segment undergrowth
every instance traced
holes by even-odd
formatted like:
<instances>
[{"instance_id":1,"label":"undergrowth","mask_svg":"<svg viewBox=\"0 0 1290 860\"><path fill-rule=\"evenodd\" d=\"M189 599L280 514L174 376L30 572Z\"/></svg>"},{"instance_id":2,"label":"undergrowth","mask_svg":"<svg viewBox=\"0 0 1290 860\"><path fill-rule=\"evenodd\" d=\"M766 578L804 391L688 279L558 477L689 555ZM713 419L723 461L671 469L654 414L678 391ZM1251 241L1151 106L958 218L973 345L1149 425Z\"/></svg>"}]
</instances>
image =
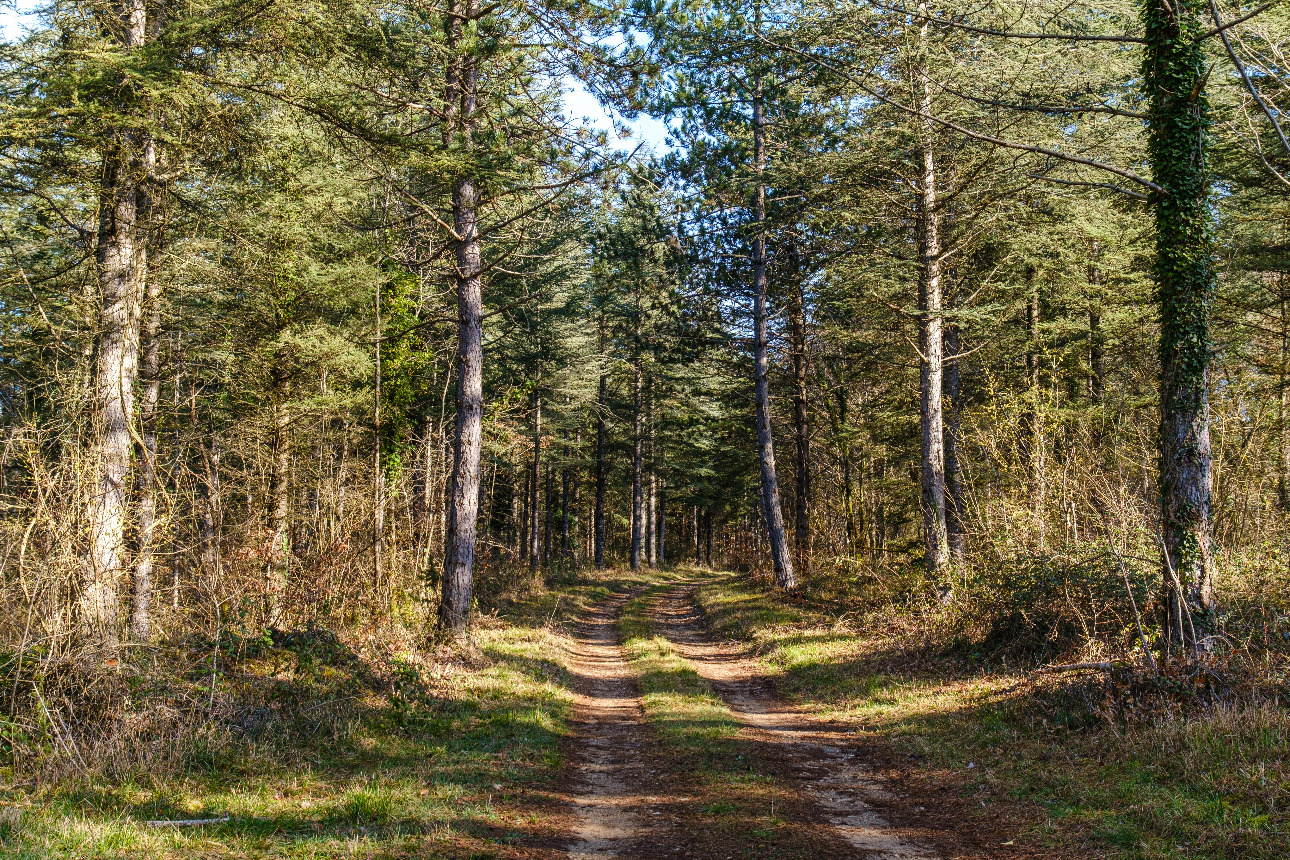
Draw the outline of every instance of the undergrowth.
<instances>
[{"instance_id":1,"label":"undergrowth","mask_svg":"<svg viewBox=\"0 0 1290 860\"><path fill-rule=\"evenodd\" d=\"M1101 853L1114 858L1282 858L1290 854L1290 717L1276 694L1281 682L1275 667L1253 681L1251 662L1232 660L1201 684L1179 673L1149 680L1138 670L1042 675L1029 672L1044 651L1017 652L993 647L989 625L955 621L973 610L965 599L957 610L894 604L850 612L829 601L784 597L747 577L719 573L700 586L697 599L709 623L719 635L747 642L781 693L809 708L848 722L890 742L897 761L908 761L930 790L954 790L984 817L996 817L995 809L1021 810L1013 841L1046 850Z\"/></svg>"},{"instance_id":2,"label":"undergrowth","mask_svg":"<svg viewBox=\"0 0 1290 860\"><path fill-rule=\"evenodd\" d=\"M367 856L465 857L512 856L524 843L547 838L549 825L536 811L556 802L547 795L560 765L560 748L569 707L568 624L589 604L624 586L612 573L599 577L567 576L554 588L517 576L514 588L495 590L468 643L437 644L405 626L224 632L217 638L191 632L109 672L45 673L19 690L48 721L5 726L8 763L0 793L0 857L83 858L226 856L236 858ZM229 820L192 828L148 827L148 822L224 818ZM100 686L86 696L87 679Z\"/></svg>"}]
</instances>

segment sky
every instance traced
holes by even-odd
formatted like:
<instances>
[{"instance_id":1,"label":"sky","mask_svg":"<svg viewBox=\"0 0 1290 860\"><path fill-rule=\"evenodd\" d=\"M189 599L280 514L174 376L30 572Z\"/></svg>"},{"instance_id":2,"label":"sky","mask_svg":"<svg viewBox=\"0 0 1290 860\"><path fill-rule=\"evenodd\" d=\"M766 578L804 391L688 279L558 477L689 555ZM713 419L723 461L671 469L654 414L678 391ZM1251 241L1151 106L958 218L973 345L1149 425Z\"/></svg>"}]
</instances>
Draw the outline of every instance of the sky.
<instances>
[{"instance_id":1,"label":"sky","mask_svg":"<svg viewBox=\"0 0 1290 860\"><path fill-rule=\"evenodd\" d=\"M610 132L610 139L615 140L614 119L617 115L601 105L597 99L578 82L570 80L566 87L565 104L568 114L577 119L585 119L593 126ZM623 150L631 150L643 143L647 149L661 155L668 150L666 143L667 127L662 121L646 116L641 116L634 120L617 119L633 132L630 139L616 141L616 147ZM36 8L39 4L30 0L0 0L0 38L9 39L18 36L26 16L22 11Z\"/></svg>"}]
</instances>

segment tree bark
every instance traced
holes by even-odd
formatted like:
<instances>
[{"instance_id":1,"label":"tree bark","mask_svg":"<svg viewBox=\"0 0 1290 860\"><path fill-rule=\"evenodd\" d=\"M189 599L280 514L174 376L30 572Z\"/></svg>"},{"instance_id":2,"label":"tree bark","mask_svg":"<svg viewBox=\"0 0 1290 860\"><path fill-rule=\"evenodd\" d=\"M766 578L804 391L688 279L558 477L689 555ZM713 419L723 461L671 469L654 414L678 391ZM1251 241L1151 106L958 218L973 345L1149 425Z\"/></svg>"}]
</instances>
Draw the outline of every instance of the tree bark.
<instances>
[{"instance_id":1,"label":"tree bark","mask_svg":"<svg viewBox=\"0 0 1290 860\"><path fill-rule=\"evenodd\" d=\"M598 383L597 406L597 423L595 492L594 513L594 565L597 570L603 570L605 566L605 536L606 466L606 428L605 412L607 405L607 380L605 375L601 372Z\"/></svg>"},{"instance_id":2,"label":"tree bark","mask_svg":"<svg viewBox=\"0 0 1290 860\"><path fill-rule=\"evenodd\" d=\"M275 398L272 407L273 431L271 453L271 475L269 501L270 529L271 533L266 574L265 605L266 626L275 627L281 622L282 605L288 585L290 551L288 529L289 513L290 415L286 401L287 383L284 377L280 377L275 383ZM285 374L286 370L279 368L278 373Z\"/></svg>"},{"instance_id":3,"label":"tree bark","mask_svg":"<svg viewBox=\"0 0 1290 860\"><path fill-rule=\"evenodd\" d=\"M552 558L553 546L554 516L555 500L553 470L551 465L548 461L545 468L545 484L543 496L544 505L543 552L544 563L549 563Z\"/></svg>"},{"instance_id":4,"label":"tree bark","mask_svg":"<svg viewBox=\"0 0 1290 860\"><path fill-rule=\"evenodd\" d=\"M479 192L474 177L462 174L455 179L452 197L458 298L458 338L457 419L455 428L442 595L438 615L439 629L461 636L470 626L482 443L483 389L482 321L483 317L482 249L478 223ZM479 16L479 0L453 1L452 8L462 14L446 16L452 52L457 58L448 75L446 107L446 134L457 132L464 152L472 151L479 78L474 55L461 52L463 20L475 21Z\"/></svg>"},{"instance_id":5,"label":"tree bark","mask_svg":"<svg viewBox=\"0 0 1290 860\"><path fill-rule=\"evenodd\" d=\"M536 572L540 564L541 534L541 499L540 486L541 464L541 434L542 402L539 394L535 398L532 443L532 460L530 468L529 485L528 536L528 555L530 572Z\"/></svg>"},{"instance_id":6,"label":"tree bark","mask_svg":"<svg viewBox=\"0 0 1290 860\"><path fill-rule=\"evenodd\" d=\"M807 352L807 328L805 306L805 292L798 265L793 265L793 272L795 283L792 303L790 309L790 329L792 356L795 456L795 539L797 570L803 574L809 573L812 544L810 521L811 495L809 400Z\"/></svg>"},{"instance_id":7,"label":"tree bark","mask_svg":"<svg viewBox=\"0 0 1290 860\"><path fill-rule=\"evenodd\" d=\"M571 537L571 512L572 474L568 464L571 453L569 446L569 436L568 431L563 431L565 462L562 466L561 475L561 555L566 558L570 557L572 552Z\"/></svg>"},{"instance_id":8,"label":"tree bark","mask_svg":"<svg viewBox=\"0 0 1290 860\"><path fill-rule=\"evenodd\" d=\"M758 76L753 99L753 118L754 166L757 176L752 212L756 231L753 239L754 355L756 422L761 481L762 511L771 552L774 575L779 586L787 592L796 588L797 580L791 555L788 550L777 479L771 419L771 404L769 386L766 212L766 187L762 178L765 167L765 127L762 86Z\"/></svg>"},{"instance_id":9,"label":"tree bark","mask_svg":"<svg viewBox=\"0 0 1290 860\"><path fill-rule=\"evenodd\" d=\"M222 576L221 540L223 507L220 470L222 453L218 437L214 433L203 451L206 474L206 496L202 519L200 540L202 572L210 590L214 588Z\"/></svg>"},{"instance_id":10,"label":"tree bark","mask_svg":"<svg viewBox=\"0 0 1290 860\"><path fill-rule=\"evenodd\" d=\"M1102 330L1102 271L1100 265L1101 248L1097 240L1092 240L1091 245L1088 272L1088 281L1093 293L1089 308L1089 395L1092 402L1099 405L1104 401L1104 334Z\"/></svg>"},{"instance_id":11,"label":"tree bark","mask_svg":"<svg viewBox=\"0 0 1290 860\"><path fill-rule=\"evenodd\" d=\"M1156 230L1155 277L1160 305L1161 440L1160 471L1164 555L1162 596L1165 641L1193 649L1202 648L1214 614L1212 539L1212 476L1208 386L1208 371L1213 352L1208 313L1215 286L1212 227L1210 222L1206 146L1209 111L1204 89L1206 78L1199 0L1178 0L1171 6L1146 1L1141 6L1146 38L1143 89L1150 99L1148 149L1154 181L1165 191L1152 196Z\"/></svg>"},{"instance_id":12,"label":"tree bark","mask_svg":"<svg viewBox=\"0 0 1290 860\"><path fill-rule=\"evenodd\" d=\"M920 376L921 474L922 508L924 524L925 566L941 600L947 601L953 593L946 577L949 566L944 447L943 380L943 306L937 180L931 120L923 119L921 130L921 164L917 208L917 222L920 266L918 275ZM920 89L920 110L925 117L932 115L931 86L924 55L920 56L916 75ZM921 29L921 44L925 52L927 23Z\"/></svg>"},{"instance_id":13,"label":"tree bark","mask_svg":"<svg viewBox=\"0 0 1290 860\"><path fill-rule=\"evenodd\" d=\"M154 271L147 274L145 315L142 336L143 348L141 368L142 385L139 404L141 435L140 467L136 483L138 551L135 562L131 635L136 643L147 643L151 634L151 620L154 597L154 564L157 493L158 406L160 390L160 282Z\"/></svg>"},{"instance_id":14,"label":"tree bark","mask_svg":"<svg viewBox=\"0 0 1290 860\"><path fill-rule=\"evenodd\" d=\"M635 387L633 441L632 525L630 559L630 570L638 570L642 567L644 548L644 494L643 453L644 420L643 399L643 377L642 358L638 353L635 364Z\"/></svg>"},{"instance_id":15,"label":"tree bark","mask_svg":"<svg viewBox=\"0 0 1290 860\"><path fill-rule=\"evenodd\" d=\"M946 326L944 334L944 351L950 357L945 366L944 383L944 392L949 401L949 409L946 415L945 436L946 510L948 546L951 560L959 564L966 558L967 540L964 518L965 512L966 490L960 455L962 412L960 365L956 356L961 352L959 326L952 323Z\"/></svg>"},{"instance_id":16,"label":"tree bark","mask_svg":"<svg viewBox=\"0 0 1290 860\"><path fill-rule=\"evenodd\" d=\"M1046 544L1046 533L1044 513L1046 490L1043 473L1045 448L1040 371L1041 367L1040 338L1041 304L1040 281L1030 269L1030 290L1027 309L1027 409L1026 413L1027 463L1029 479L1032 515L1036 530L1039 551L1044 551Z\"/></svg>"},{"instance_id":17,"label":"tree bark","mask_svg":"<svg viewBox=\"0 0 1290 860\"><path fill-rule=\"evenodd\" d=\"M651 379L649 398L647 407L648 437L648 491L646 525L646 542L649 568L654 569L658 568L658 504L658 496L655 443L656 438L653 408L653 387Z\"/></svg>"},{"instance_id":18,"label":"tree bark","mask_svg":"<svg viewBox=\"0 0 1290 860\"><path fill-rule=\"evenodd\" d=\"M136 129L117 128L105 148L99 190L99 218L96 253L99 310L93 404L94 416L93 485L86 512L88 547L82 567L79 609L81 631L92 650L106 656L114 652L120 639L118 582L124 571L124 542L128 480L133 450L132 427L135 417L141 311L147 273L147 182L156 163L151 138ZM143 45L148 34L145 0L127 0L117 9L121 29L117 33L119 46L129 53Z\"/></svg>"}]
</instances>

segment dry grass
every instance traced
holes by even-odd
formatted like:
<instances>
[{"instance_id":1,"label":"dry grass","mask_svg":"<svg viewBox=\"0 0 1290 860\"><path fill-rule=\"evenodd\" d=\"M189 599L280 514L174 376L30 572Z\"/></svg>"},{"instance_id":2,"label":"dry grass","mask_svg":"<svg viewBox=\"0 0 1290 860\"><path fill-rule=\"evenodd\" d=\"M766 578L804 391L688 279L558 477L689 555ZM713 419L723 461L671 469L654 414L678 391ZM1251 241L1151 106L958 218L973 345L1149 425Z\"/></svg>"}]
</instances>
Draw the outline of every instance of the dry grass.
<instances>
[{"instance_id":1,"label":"dry grass","mask_svg":"<svg viewBox=\"0 0 1290 860\"><path fill-rule=\"evenodd\" d=\"M183 684L154 687L142 671L125 679L129 697L118 701L114 729L71 730L72 755L63 755L50 742L42 766L13 769L0 794L0 857L136 857L329 858L341 856L446 857L510 856L524 841L547 838L550 825L540 811L556 802L547 795L557 773L569 702L568 624L585 605L622 586L612 574L551 589L530 584L502 596L481 620L469 646L418 648L410 637L362 630L338 638L323 631L301 631L254 642L223 640L211 688L213 643L191 640L193 662ZM192 829L150 829L146 821L217 817L228 813L229 822ZM169 676L173 667L158 664L156 676Z\"/></svg>"}]
</instances>

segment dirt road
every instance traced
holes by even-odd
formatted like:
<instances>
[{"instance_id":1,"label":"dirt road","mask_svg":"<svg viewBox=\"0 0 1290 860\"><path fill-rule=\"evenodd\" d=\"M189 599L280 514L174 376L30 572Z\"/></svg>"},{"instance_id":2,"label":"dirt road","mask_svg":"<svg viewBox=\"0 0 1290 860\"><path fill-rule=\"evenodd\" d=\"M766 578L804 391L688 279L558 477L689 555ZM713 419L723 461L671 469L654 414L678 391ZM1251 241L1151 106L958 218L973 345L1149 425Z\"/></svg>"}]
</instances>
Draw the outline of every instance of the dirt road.
<instances>
[{"instance_id":1,"label":"dirt road","mask_svg":"<svg viewBox=\"0 0 1290 860\"><path fill-rule=\"evenodd\" d=\"M743 727L738 738L750 763L747 777L721 786L699 777L658 739L644 719L637 683L618 642L617 620L630 595L616 597L596 606L579 628L574 666L577 697L565 787L574 814L568 856L580 859L616 857L757 858L862 858L866 860L924 860L1004 856L982 849L980 842L946 830L946 815L936 815L893 792L868 764L850 729L826 724L777 700L769 684L757 672L755 664L730 647L711 642L687 587L663 594L652 606L654 624L712 687ZM769 802L770 814L752 811Z\"/></svg>"}]
</instances>

